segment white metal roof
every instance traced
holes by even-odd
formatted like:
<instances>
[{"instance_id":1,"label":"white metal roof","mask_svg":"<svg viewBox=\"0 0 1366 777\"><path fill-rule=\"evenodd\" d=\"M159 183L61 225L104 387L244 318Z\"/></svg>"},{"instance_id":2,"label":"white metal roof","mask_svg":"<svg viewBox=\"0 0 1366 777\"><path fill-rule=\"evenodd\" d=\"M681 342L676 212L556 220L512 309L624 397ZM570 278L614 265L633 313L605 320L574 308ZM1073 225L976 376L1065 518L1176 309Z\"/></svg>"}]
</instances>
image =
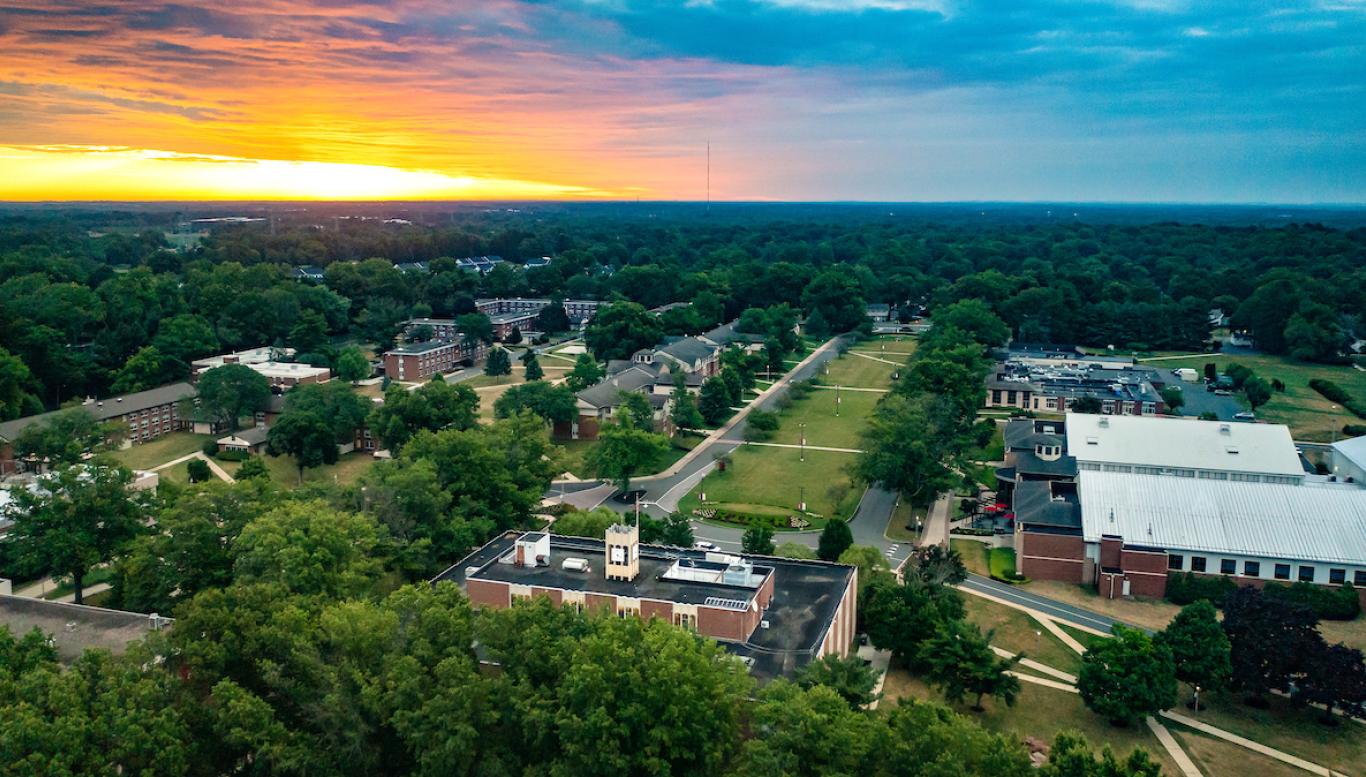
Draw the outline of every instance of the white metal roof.
<instances>
[{"instance_id":1,"label":"white metal roof","mask_svg":"<svg viewBox=\"0 0 1366 777\"><path fill-rule=\"evenodd\" d=\"M1332 448L1338 453L1359 466L1366 468L1366 435L1332 443Z\"/></svg>"},{"instance_id":2,"label":"white metal roof","mask_svg":"<svg viewBox=\"0 0 1366 777\"><path fill-rule=\"evenodd\" d=\"M1206 421L1189 419L1068 413L1066 417L1067 452L1082 462L1089 462L1303 476L1304 470L1289 431L1285 425Z\"/></svg>"},{"instance_id":3,"label":"white metal roof","mask_svg":"<svg viewBox=\"0 0 1366 777\"><path fill-rule=\"evenodd\" d=\"M1299 485L1194 479L1087 471L1078 477L1085 540L1098 542L1102 534L1121 535L1126 544L1154 546L1171 550L1328 562L1366 566L1366 488L1341 485Z\"/></svg>"}]
</instances>

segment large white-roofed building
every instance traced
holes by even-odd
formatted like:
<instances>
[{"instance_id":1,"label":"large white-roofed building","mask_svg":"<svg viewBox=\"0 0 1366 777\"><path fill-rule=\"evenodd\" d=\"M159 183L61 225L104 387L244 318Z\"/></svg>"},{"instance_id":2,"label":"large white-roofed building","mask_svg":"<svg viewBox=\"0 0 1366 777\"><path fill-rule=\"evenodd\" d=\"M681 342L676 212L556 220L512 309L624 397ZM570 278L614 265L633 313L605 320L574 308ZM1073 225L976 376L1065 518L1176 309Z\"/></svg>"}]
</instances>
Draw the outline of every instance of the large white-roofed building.
<instances>
[{"instance_id":1,"label":"large white-roofed building","mask_svg":"<svg viewBox=\"0 0 1366 777\"><path fill-rule=\"evenodd\" d=\"M1232 577L1240 584L1261 585L1272 581L1341 585L1347 582L1366 590L1366 489L1337 477L1307 474L1287 427L1281 425L1209 422L1190 420L1067 414L1064 459L1076 459L1075 479L1020 482L1013 490L1017 571L1024 576L1098 585L1102 596L1164 596L1169 573L1184 572Z\"/></svg>"},{"instance_id":2,"label":"large white-roofed building","mask_svg":"<svg viewBox=\"0 0 1366 777\"><path fill-rule=\"evenodd\" d=\"M1331 473L1339 479L1357 483L1366 484L1366 435L1336 442L1332 444L1329 464Z\"/></svg>"}]
</instances>

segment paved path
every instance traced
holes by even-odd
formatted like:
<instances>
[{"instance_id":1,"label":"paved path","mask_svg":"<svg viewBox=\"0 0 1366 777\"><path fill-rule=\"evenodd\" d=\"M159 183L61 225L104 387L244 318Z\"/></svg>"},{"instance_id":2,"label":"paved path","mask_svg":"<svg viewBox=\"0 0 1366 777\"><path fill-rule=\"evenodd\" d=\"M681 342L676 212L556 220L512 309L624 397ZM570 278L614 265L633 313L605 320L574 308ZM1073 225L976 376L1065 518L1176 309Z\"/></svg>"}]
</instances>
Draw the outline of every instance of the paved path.
<instances>
[{"instance_id":1,"label":"paved path","mask_svg":"<svg viewBox=\"0 0 1366 777\"><path fill-rule=\"evenodd\" d=\"M859 351L851 350L848 352L860 355L884 356L888 355L897 356L904 356L908 357L914 354L910 352L888 351L878 351L874 352L870 351Z\"/></svg>"},{"instance_id":2,"label":"paved path","mask_svg":"<svg viewBox=\"0 0 1366 777\"><path fill-rule=\"evenodd\" d=\"M1035 610L1051 618L1073 625L1078 625L1108 634L1116 620L1103 615L1027 592L1016 587L994 581L989 578L970 573L967 580L957 586L969 593L984 594L1005 604L1027 610Z\"/></svg>"},{"instance_id":3,"label":"paved path","mask_svg":"<svg viewBox=\"0 0 1366 777\"><path fill-rule=\"evenodd\" d=\"M871 388L844 386L837 386L820 385L811 387L818 390L847 391L874 393L884 394L889 393L888 389Z\"/></svg>"},{"instance_id":4,"label":"paved path","mask_svg":"<svg viewBox=\"0 0 1366 777\"><path fill-rule=\"evenodd\" d=\"M918 544L923 547L934 545L949 546L949 522L948 517L950 506L950 500L947 495L941 497L931 506Z\"/></svg>"},{"instance_id":5,"label":"paved path","mask_svg":"<svg viewBox=\"0 0 1366 777\"><path fill-rule=\"evenodd\" d=\"M1203 777L1194 763L1176 741L1168 729L1152 716L1147 716L1145 722L1164 748L1177 764L1185 777Z\"/></svg>"},{"instance_id":6,"label":"paved path","mask_svg":"<svg viewBox=\"0 0 1366 777\"><path fill-rule=\"evenodd\" d=\"M84 599L112 588L111 584L102 582L87 586L82 593ZM75 593L73 592L51 600L60 603L74 603L75 599Z\"/></svg>"},{"instance_id":7,"label":"paved path","mask_svg":"<svg viewBox=\"0 0 1366 777\"><path fill-rule=\"evenodd\" d=\"M784 444L753 441L734 441L728 440L724 442L733 442L738 445L748 445L789 449L803 449L807 450L858 454L864 452L860 449L856 449L810 445Z\"/></svg>"},{"instance_id":8,"label":"paved path","mask_svg":"<svg viewBox=\"0 0 1366 777\"><path fill-rule=\"evenodd\" d=\"M215 461L207 456L201 450L161 464L147 471L157 472L194 459L199 459L205 461L215 476L228 483L236 483L235 479L230 475Z\"/></svg>"},{"instance_id":9,"label":"paved path","mask_svg":"<svg viewBox=\"0 0 1366 777\"><path fill-rule=\"evenodd\" d=\"M852 355L871 360L900 367L905 366L901 363L854 351L847 352Z\"/></svg>"},{"instance_id":10,"label":"paved path","mask_svg":"<svg viewBox=\"0 0 1366 777\"><path fill-rule=\"evenodd\" d=\"M1162 717L1182 725L1232 743L1303 770L1325 777L1335 776L1340 774L1318 764L1308 761L1218 728L1178 713L1169 710L1159 713Z\"/></svg>"}]
</instances>

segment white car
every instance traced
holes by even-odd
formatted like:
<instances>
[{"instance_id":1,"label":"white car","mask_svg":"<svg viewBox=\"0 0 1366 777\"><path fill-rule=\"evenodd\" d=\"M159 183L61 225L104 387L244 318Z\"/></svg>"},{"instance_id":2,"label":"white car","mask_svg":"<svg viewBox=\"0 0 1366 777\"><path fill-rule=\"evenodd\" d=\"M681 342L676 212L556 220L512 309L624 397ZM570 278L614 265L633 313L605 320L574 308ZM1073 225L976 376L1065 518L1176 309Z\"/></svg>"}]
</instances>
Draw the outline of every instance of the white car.
<instances>
[{"instance_id":1,"label":"white car","mask_svg":"<svg viewBox=\"0 0 1366 777\"><path fill-rule=\"evenodd\" d=\"M705 541L695 541L693 545L694 549L710 552L715 552L720 550L719 546L711 542Z\"/></svg>"}]
</instances>

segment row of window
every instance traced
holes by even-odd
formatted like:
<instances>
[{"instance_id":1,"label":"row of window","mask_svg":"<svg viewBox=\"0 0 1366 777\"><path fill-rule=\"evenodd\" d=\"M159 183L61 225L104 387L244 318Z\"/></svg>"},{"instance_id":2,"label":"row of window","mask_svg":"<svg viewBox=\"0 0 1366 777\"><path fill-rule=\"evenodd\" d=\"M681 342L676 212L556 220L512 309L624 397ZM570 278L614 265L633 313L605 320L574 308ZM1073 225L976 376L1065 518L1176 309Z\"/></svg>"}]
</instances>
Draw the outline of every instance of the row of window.
<instances>
[{"instance_id":1,"label":"row of window","mask_svg":"<svg viewBox=\"0 0 1366 777\"><path fill-rule=\"evenodd\" d=\"M1316 582L1316 567L1312 565L1298 565L1295 579L1304 582ZM1292 565L1288 563L1275 563L1273 567L1273 580L1291 581ZM1205 556L1190 556L1190 572L1203 573L1208 572L1208 560ZM1347 570L1340 568L1329 568L1328 583L1332 585L1341 585L1346 582ZM1247 560L1243 564L1242 577L1261 577L1260 562ZM1232 559L1220 559L1218 573L1224 575L1237 575L1237 561ZM1180 554L1169 554L1169 570L1180 571L1185 569L1185 557ZM1366 570L1355 570L1353 574L1353 585L1358 586L1366 585Z\"/></svg>"}]
</instances>

